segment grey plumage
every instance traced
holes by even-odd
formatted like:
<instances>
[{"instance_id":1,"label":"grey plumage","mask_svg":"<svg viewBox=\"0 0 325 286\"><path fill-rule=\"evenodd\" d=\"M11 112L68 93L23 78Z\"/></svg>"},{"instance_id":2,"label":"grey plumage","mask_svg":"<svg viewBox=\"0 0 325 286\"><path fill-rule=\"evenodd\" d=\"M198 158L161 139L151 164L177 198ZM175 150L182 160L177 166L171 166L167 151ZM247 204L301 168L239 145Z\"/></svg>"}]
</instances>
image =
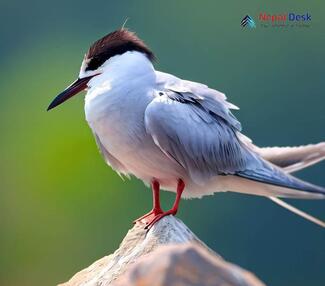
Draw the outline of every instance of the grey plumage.
<instances>
[{"instance_id":1,"label":"grey plumage","mask_svg":"<svg viewBox=\"0 0 325 286\"><path fill-rule=\"evenodd\" d=\"M240 124L230 111L231 106L224 95L201 84L181 80L163 73L156 72L158 85L161 90L158 95L148 106L145 113L145 122L147 132L152 135L155 142L165 154L175 160L189 172L191 178L199 185L217 175L233 175L271 185L325 195L325 189L302 181L288 174L278 167L263 159L253 146L242 140L243 136L240 132ZM281 160L273 157L274 162L283 167L294 164L306 158L306 156L299 156L291 160ZM292 192L288 197L301 197Z\"/></svg>"}]
</instances>

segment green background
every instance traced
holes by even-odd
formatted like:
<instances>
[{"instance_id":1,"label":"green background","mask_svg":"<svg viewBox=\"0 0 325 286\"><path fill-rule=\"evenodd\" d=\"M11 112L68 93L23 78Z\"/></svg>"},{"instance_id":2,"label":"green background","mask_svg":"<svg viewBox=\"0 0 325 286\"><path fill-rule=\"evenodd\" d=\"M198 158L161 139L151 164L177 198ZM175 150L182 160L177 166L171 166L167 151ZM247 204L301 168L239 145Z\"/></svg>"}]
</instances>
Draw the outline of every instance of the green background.
<instances>
[{"instance_id":1,"label":"green background","mask_svg":"<svg viewBox=\"0 0 325 286\"><path fill-rule=\"evenodd\" d=\"M0 151L0 285L50 285L67 280L74 273L115 249L130 227L132 220L149 210L151 205L151 194L138 179L123 182L103 161L97 149L90 130L84 120L83 95L78 96L48 114L45 110L50 101L77 76L83 55L93 41L121 26L128 16L127 27L137 32L155 52L158 58L157 69L172 73L180 77L205 83L225 93L231 101L242 108L235 115L242 121L245 133L261 146L276 145L282 146L315 143L325 139L324 55L325 37L324 3L320 1L249 1L80 1L35 1L1 0L0 9L1 44L0 49ZM194 200L182 201L179 216L201 239L227 259L252 271L269 285L325 285L325 234L324 230L280 208L264 198L227 193ZM312 14L312 21L309 28L262 28L257 20L258 12L277 13L295 12ZM324 186L324 162L299 173L299 177ZM325 219L324 201L290 201L295 205ZM240 28L240 21L247 13L255 19L257 27L253 30ZM163 201L166 208L173 201L173 193L163 193Z\"/></svg>"}]
</instances>

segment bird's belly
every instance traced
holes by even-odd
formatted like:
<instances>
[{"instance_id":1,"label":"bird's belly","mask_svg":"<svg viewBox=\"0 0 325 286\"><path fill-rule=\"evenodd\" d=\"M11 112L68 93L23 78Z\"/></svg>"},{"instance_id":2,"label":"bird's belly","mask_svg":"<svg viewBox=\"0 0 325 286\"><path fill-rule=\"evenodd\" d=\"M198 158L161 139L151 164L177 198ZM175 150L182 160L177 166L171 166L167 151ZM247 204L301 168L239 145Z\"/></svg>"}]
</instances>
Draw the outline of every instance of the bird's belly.
<instances>
[{"instance_id":1,"label":"bird's belly","mask_svg":"<svg viewBox=\"0 0 325 286\"><path fill-rule=\"evenodd\" d=\"M184 177L184 170L180 165L166 156L154 142L151 136L146 133L144 124L139 117L136 125L134 121L131 122L127 120L116 120L109 115L94 122L90 122L90 126L97 135L101 143L106 150L120 162L121 162L126 169L128 173L132 174L146 182L150 182L154 178L158 179L163 186L172 187L176 186L178 178Z\"/></svg>"}]
</instances>

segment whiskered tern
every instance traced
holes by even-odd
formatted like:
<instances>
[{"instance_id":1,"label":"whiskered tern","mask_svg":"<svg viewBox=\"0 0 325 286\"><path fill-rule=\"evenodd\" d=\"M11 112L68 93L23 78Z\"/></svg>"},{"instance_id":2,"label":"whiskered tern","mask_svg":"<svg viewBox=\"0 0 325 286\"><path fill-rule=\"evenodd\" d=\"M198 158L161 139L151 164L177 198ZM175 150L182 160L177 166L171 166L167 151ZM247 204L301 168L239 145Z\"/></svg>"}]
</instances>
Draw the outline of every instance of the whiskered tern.
<instances>
[{"instance_id":1,"label":"whiskered tern","mask_svg":"<svg viewBox=\"0 0 325 286\"><path fill-rule=\"evenodd\" d=\"M283 147L259 148L241 133L241 124L231 112L236 106L228 102L224 94L203 84L181 79L173 75L155 70L153 64L155 58L153 52L133 33L123 28L109 34L97 41L90 47L83 60L78 79L55 98L47 109L52 109L83 90L87 90L85 101L85 111L86 119L93 132L98 145L105 160L120 175L133 175L150 185L153 193L153 210L137 220L148 228L166 215L176 215L181 197L198 198L218 192L230 191L265 196L284 207L324 227L324 222L289 205L278 198L325 199L325 189L303 181L289 174L325 159L325 141L319 144L296 147ZM163 211L160 205L159 195L160 189L176 192L176 198L173 207L167 211Z\"/></svg>"}]
</instances>

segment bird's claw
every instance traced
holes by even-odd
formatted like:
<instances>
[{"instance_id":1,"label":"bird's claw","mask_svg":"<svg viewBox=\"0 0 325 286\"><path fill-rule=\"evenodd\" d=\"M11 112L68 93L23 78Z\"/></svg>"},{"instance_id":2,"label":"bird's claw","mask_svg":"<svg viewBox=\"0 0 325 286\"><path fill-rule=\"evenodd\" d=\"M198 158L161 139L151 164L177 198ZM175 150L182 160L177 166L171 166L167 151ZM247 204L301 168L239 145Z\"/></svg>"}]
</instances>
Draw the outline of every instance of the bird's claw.
<instances>
[{"instance_id":1,"label":"bird's claw","mask_svg":"<svg viewBox=\"0 0 325 286\"><path fill-rule=\"evenodd\" d=\"M147 222L146 227L145 225L145 229L149 231L153 225L163 218L164 217L170 215L175 215L176 213L176 211L175 211L171 209L171 210L164 212L161 213L155 216L151 221Z\"/></svg>"},{"instance_id":2,"label":"bird's claw","mask_svg":"<svg viewBox=\"0 0 325 286\"><path fill-rule=\"evenodd\" d=\"M165 212L162 211L164 210L158 209L153 209L148 213L133 221L133 224L139 223L143 223L148 224L156 217Z\"/></svg>"}]
</instances>

